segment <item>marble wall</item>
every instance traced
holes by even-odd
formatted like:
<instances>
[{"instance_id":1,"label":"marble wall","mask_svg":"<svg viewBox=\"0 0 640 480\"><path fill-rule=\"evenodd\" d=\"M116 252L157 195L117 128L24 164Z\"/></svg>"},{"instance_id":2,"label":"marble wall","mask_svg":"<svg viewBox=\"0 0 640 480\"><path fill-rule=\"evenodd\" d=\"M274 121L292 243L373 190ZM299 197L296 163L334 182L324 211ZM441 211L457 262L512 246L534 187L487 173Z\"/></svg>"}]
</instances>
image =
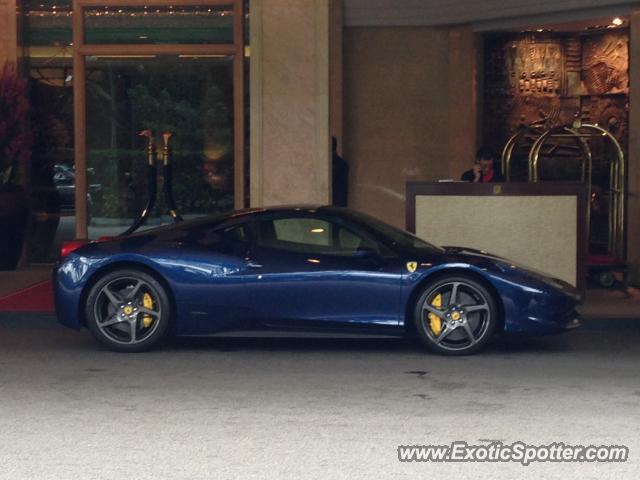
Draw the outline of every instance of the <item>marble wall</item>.
<instances>
[{"instance_id":1,"label":"marble wall","mask_svg":"<svg viewBox=\"0 0 640 480\"><path fill-rule=\"evenodd\" d=\"M329 121L329 0L262 0L251 4L250 140L251 158L250 184L251 206L258 206L299 203L316 203L325 204L329 202L330 148Z\"/></svg>"},{"instance_id":2,"label":"marble wall","mask_svg":"<svg viewBox=\"0 0 640 480\"><path fill-rule=\"evenodd\" d=\"M473 34L469 28L439 29L424 27L395 27L391 28L346 28L344 34L344 156L350 166L349 190L349 207L365 212L400 227L405 227L405 186L407 181L432 181L445 178L459 179L462 172L471 167L476 147L477 127L475 57Z\"/></svg>"}]
</instances>

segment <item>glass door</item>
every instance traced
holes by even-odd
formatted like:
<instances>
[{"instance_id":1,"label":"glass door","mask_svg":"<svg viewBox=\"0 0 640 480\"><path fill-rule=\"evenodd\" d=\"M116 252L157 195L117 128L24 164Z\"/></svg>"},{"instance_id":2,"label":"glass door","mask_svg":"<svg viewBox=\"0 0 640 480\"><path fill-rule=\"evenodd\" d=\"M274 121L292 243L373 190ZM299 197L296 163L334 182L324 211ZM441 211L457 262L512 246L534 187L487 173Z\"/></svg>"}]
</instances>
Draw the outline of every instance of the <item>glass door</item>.
<instances>
[{"instance_id":1,"label":"glass door","mask_svg":"<svg viewBox=\"0 0 640 480\"><path fill-rule=\"evenodd\" d=\"M146 151L147 138L139 134L146 130L152 132L159 160L163 151L163 132L171 132L169 142L173 172L173 191L178 213L185 219L234 209L233 74L233 60L229 57L180 56L119 57L88 57L86 61L86 147L88 190L88 211L89 239L115 235L127 229L145 209L151 190ZM164 182L162 161L157 164L157 201L143 229L172 221L162 187Z\"/></svg>"},{"instance_id":2,"label":"glass door","mask_svg":"<svg viewBox=\"0 0 640 480\"><path fill-rule=\"evenodd\" d=\"M76 173L76 238L94 238L121 233L131 225L145 208L151 191L146 150L147 137L138 135L144 130L151 131L158 156L157 200L146 227L172 221L163 192L163 132L170 132L171 157L173 168L173 190L178 213L187 218L244 207L244 4L243 0L175 1L155 1L152 5L140 0L101 2L94 0L75 0L73 20L74 66L74 138Z\"/></svg>"}]
</instances>

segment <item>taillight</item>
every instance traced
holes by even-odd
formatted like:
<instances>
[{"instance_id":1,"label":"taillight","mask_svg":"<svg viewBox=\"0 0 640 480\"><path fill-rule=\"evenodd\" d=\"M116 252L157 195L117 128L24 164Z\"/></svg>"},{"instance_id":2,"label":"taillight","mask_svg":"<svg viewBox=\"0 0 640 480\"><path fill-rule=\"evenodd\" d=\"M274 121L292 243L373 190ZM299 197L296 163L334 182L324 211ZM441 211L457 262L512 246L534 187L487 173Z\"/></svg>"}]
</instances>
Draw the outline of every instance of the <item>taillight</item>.
<instances>
[{"instance_id":1,"label":"taillight","mask_svg":"<svg viewBox=\"0 0 640 480\"><path fill-rule=\"evenodd\" d=\"M61 258L64 258L74 251L80 248L89 242L85 240L75 240L73 241L68 241L63 243L61 249Z\"/></svg>"}]
</instances>

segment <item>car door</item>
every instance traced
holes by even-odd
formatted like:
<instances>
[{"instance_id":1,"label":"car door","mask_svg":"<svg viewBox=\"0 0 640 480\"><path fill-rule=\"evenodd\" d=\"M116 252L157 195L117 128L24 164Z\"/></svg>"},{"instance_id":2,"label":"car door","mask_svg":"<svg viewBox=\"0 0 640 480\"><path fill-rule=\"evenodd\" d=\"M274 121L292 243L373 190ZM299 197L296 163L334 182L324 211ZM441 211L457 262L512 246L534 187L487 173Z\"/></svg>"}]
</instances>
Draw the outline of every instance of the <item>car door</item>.
<instances>
[{"instance_id":1,"label":"car door","mask_svg":"<svg viewBox=\"0 0 640 480\"><path fill-rule=\"evenodd\" d=\"M226 330L242 330L256 327L251 322L254 318L245 287L246 276L254 272L247 267L246 255L249 247L248 229L244 223L226 226L205 226L192 229L185 243L190 246L188 250L181 253L181 260L186 264L181 268L180 291L181 304L185 306L183 312L187 317L182 323L185 330L180 333L209 334Z\"/></svg>"},{"instance_id":2,"label":"car door","mask_svg":"<svg viewBox=\"0 0 640 480\"><path fill-rule=\"evenodd\" d=\"M275 214L253 223L254 241L249 251L248 265L256 273L247 276L246 286L249 299L261 322L268 327L362 329L396 327L399 321L401 278L398 257L355 227L339 220L312 214Z\"/></svg>"}]
</instances>

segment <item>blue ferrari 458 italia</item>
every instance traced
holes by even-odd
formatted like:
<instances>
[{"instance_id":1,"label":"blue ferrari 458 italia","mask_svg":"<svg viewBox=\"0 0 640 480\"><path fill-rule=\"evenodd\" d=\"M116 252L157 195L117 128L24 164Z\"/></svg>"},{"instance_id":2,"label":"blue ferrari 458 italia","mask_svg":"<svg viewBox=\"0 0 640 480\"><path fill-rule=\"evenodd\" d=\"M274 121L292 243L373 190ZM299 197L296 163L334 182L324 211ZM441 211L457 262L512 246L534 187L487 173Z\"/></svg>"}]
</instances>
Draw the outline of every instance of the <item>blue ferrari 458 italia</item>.
<instances>
[{"instance_id":1,"label":"blue ferrari 458 italia","mask_svg":"<svg viewBox=\"0 0 640 480\"><path fill-rule=\"evenodd\" d=\"M465 247L439 247L364 214L337 207L284 207L243 210L220 216L208 217L87 244L73 243L65 247L64 256L54 272L57 316L62 324L76 329L87 327L99 342L116 351L135 352L151 349L169 335L204 336L236 332L278 331L394 335L416 335L429 349L444 354L470 354L485 346L495 331L541 334L560 332L580 325L574 308L581 298L577 290L567 283L487 253Z\"/></svg>"}]
</instances>

